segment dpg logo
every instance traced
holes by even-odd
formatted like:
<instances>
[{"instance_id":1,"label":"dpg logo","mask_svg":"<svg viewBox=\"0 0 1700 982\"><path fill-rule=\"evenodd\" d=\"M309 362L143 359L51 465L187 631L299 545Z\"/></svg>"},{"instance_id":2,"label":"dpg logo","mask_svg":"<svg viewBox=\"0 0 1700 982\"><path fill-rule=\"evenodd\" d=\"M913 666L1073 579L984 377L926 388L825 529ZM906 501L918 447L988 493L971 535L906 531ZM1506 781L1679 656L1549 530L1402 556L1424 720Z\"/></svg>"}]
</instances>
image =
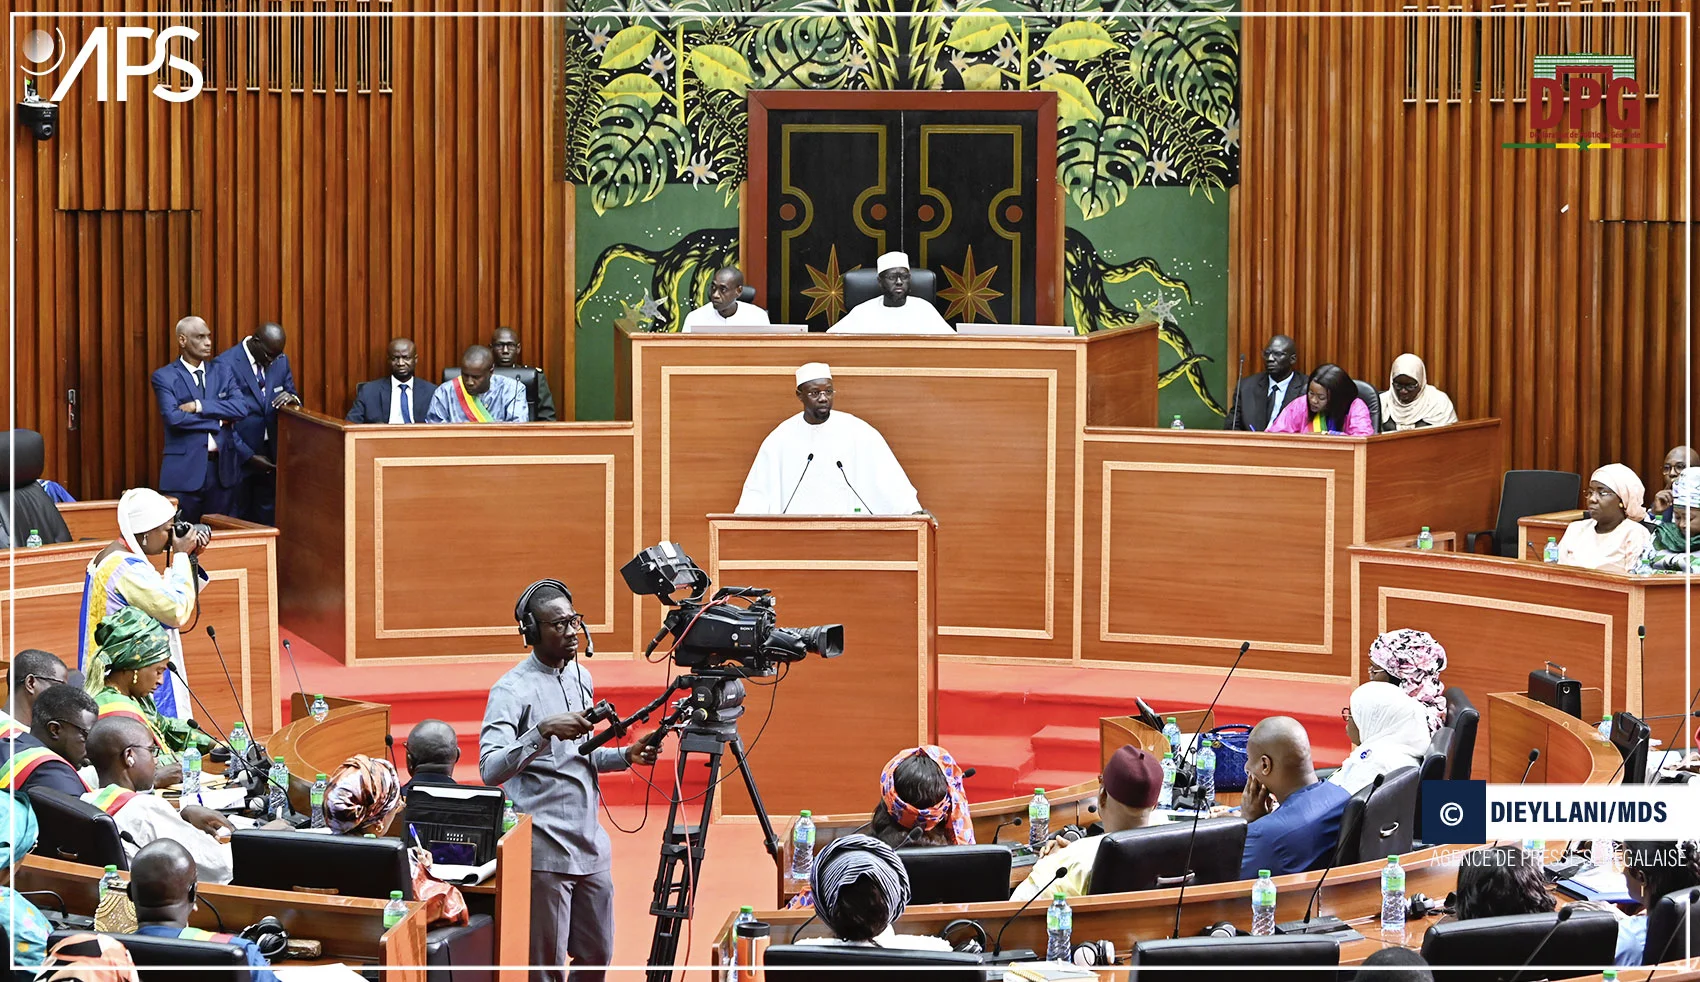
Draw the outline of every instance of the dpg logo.
<instances>
[{"instance_id":1,"label":"dpg logo","mask_svg":"<svg viewBox=\"0 0 1700 982\"><path fill-rule=\"evenodd\" d=\"M1620 130L1639 130L1641 123L1641 91L1636 81L1633 57L1579 54L1569 55L1536 56L1529 94L1534 129L1553 129L1566 121L1570 129L1580 129L1586 112L1603 106L1609 127Z\"/></svg>"},{"instance_id":2,"label":"dpg logo","mask_svg":"<svg viewBox=\"0 0 1700 982\"><path fill-rule=\"evenodd\" d=\"M96 62L97 101L107 102L112 68L108 38L109 32L117 35L110 47L116 50L117 101L127 101L127 80L131 77L145 77L168 67L182 73L188 82L185 88L172 88L160 82L151 89L153 95L170 102L185 102L199 96L204 81L198 66L186 59L170 53L170 42L177 37L191 43L199 39L199 33L187 27L173 26L157 33L151 28L122 27L111 29L104 27L94 28L48 99L54 103L61 102L90 61ZM64 61L69 48L61 31L55 27L52 36L41 30L31 31L24 39L22 53L26 65L20 66L26 74L38 77L57 70ZM152 41L150 56L145 63L131 63L132 40Z\"/></svg>"}]
</instances>

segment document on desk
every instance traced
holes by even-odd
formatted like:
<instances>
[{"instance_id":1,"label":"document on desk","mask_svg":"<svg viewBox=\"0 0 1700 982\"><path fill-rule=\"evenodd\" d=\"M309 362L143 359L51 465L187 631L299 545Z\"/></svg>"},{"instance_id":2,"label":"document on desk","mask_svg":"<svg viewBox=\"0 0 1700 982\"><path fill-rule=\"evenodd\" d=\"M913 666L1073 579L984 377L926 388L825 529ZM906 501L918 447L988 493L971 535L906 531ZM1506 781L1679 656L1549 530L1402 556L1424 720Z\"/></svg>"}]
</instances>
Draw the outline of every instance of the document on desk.
<instances>
[{"instance_id":1,"label":"document on desk","mask_svg":"<svg viewBox=\"0 0 1700 982\"><path fill-rule=\"evenodd\" d=\"M1556 885L1560 890L1585 900L1595 900L1610 903L1626 903L1632 900L1628 893L1624 875L1614 869L1595 866L1585 870L1573 877L1559 881Z\"/></svg>"},{"instance_id":2,"label":"document on desk","mask_svg":"<svg viewBox=\"0 0 1700 982\"><path fill-rule=\"evenodd\" d=\"M482 883L493 875L497 861L493 859L483 865L458 865L433 862L430 868L432 874L445 882L457 885L476 885Z\"/></svg>"}]
</instances>

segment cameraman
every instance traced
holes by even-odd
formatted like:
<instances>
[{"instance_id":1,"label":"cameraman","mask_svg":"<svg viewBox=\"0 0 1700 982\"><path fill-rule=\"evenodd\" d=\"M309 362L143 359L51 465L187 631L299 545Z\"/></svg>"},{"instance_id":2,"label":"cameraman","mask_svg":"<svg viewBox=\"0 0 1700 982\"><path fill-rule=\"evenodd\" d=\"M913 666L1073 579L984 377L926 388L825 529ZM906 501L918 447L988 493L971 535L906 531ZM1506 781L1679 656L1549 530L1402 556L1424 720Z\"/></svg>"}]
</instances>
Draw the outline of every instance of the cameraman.
<instances>
[{"instance_id":1,"label":"cameraman","mask_svg":"<svg viewBox=\"0 0 1700 982\"><path fill-rule=\"evenodd\" d=\"M585 716L595 704L591 675L575 660L584 623L563 584L547 579L529 587L513 611L532 654L500 678L490 691L480 737L480 773L485 784L502 785L518 811L531 815L533 826L530 965L552 967L532 976L553 982L561 981L569 955L575 966L607 966L613 955L613 913L610 840L595 816L599 802L597 774L655 762L662 730L651 731L624 748L603 747L584 757L576 749L594 726ZM574 982L599 982L606 974L601 971L574 970Z\"/></svg>"},{"instance_id":2,"label":"cameraman","mask_svg":"<svg viewBox=\"0 0 1700 982\"><path fill-rule=\"evenodd\" d=\"M83 595L78 665L86 672L97 649L93 634L99 621L131 605L158 621L166 629L172 665L178 674L185 671L179 629L196 620L199 583L209 579L193 560L209 542L210 532L205 525L188 526L185 534L173 527L178 510L168 498L148 488L128 489L118 501L118 523L122 538L107 545L88 566ZM188 717L188 694L179 678L168 674L151 695L161 717L174 720ZM167 724L172 751L180 751L192 741L205 754L213 741L198 730ZM162 553L167 555L166 571L162 576L148 557ZM176 767L169 767L161 778L174 779Z\"/></svg>"}]
</instances>

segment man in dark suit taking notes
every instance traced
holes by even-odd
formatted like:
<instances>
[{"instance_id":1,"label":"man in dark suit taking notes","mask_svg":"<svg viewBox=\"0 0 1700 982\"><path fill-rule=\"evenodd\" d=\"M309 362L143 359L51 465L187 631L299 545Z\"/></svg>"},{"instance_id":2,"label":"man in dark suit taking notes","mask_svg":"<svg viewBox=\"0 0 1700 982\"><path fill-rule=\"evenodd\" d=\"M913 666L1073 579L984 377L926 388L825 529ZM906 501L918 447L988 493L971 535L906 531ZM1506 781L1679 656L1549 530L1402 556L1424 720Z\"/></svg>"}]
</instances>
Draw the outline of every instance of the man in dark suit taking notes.
<instances>
[{"instance_id":1,"label":"man in dark suit taking notes","mask_svg":"<svg viewBox=\"0 0 1700 982\"><path fill-rule=\"evenodd\" d=\"M424 422L436 385L416 377L416 347L409 338L395 338L389 344L387 358L390 373L386 378L360 383L354 402L346 417L349 422L404 424Z\"/></svg>"},{"instance_id":2,"label":"man in dark suit taking notes","mask_svg":"<svg viewBox=\"0 0 1700 982\"><path fill-rule=\"evenodd\" d=\"M1308 390L1309 376L1295 370L1298 358L1294 341L1286 335L1275 335L1263 350L1265 371L1241 379L1235 394L1232 406L1224 421L1224 429L1265 432L1270 422L1293 400L1304 397Z\"/></svg>"}]
</instances>

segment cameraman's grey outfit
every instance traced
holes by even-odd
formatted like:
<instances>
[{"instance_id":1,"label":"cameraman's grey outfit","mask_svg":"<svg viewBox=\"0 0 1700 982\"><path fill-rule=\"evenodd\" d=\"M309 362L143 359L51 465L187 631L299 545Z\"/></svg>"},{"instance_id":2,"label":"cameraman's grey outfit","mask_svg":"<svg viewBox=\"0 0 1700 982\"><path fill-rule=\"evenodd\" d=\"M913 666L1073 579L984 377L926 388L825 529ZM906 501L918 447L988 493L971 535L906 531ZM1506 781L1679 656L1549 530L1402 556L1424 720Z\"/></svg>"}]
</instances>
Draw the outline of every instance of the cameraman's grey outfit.
<instances>
[{"instance_id":1,"label":"cameraman's grey outfit","mask_svg":"<svg viewBox=\"0 0 1700 982\"><path fill-rule=\"evenodd\" d=\"M480 773L486 784L502 785L518 811L531 815L533 832L530 964L537 966L565 966L569 953L575 965L608 965L613 957L614 922L610 840L596 818L599 801L597 773L627 769L624 750L603 746L586 758L577 752L578 741L543 738L536 726L542 720L564 713L588 713L595 701L591 675L575 661L568 662L558 674L531 655L500 678L490 691L480 736ZM605 972L575 970L570 974L574 982L600 982ZM534 979L557 982L567 975L560 968L531 974Z\"/></svg>"}]
</instances>

